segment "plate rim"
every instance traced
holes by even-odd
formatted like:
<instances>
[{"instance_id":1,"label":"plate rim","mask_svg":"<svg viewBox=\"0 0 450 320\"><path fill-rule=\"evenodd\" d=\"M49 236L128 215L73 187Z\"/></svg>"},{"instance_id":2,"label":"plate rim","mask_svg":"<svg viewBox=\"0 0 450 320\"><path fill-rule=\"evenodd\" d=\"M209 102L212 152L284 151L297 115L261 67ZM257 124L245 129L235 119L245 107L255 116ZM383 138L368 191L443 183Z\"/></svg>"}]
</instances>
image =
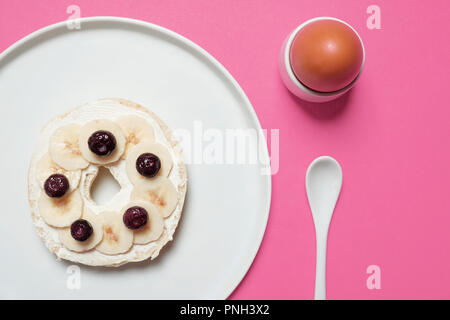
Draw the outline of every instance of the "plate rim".
<instances>
[{"instance_id":1,"label":"plate rim","mask_svg":"<svg viewBox=\"0 0 450 320\"><path fill-rule=\"evenodd\" d=\"M254 109L247 96L241 87L228 70L216 59L207 51L189 39L167 28L145 21L126 17L108 16L94 16L90 17L84 17L79 19L80 23L102 22L106 23L129 24L136 26L143 27L160 33L168 37L173 39L197 52L201 57L205 59L221 73L237 92L242 100L257 130L259 135L265 142L263 155L269 166L270 172L270 158L267 145L267 141L262 131L261 125ZM224 286L223 294L218 294L214 299L226 300L240 284L247 274L250 269L259 250L263 240L267 226L271 207L272 189L271 173L266 176L267 190L266 188L267 198L265 201L265 206L262 227L257 232L255 240L250 248L245 255L239 272L235 272L228 284ZM45 34L60 28L72 20L65 20L41 28L29 34L15 42L0 53L0 64L8 57L12 56L16 50L32 40L36 40L40 37L46 36ZM47 41L43 38L42 41Z\"/></svg>"}]
</instances>

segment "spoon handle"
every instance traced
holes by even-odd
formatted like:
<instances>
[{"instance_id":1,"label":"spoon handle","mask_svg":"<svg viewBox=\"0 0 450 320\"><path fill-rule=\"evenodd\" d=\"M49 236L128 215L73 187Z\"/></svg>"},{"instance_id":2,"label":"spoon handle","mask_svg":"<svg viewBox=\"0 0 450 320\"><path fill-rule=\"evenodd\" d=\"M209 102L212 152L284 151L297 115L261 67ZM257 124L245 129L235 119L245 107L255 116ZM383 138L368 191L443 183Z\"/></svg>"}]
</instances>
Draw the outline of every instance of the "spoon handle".
<instances>
[{"instance_id":1,"label":"spoon handle","mask_svg":"<svg viewBox=\"0 0 450 320\"><path fill-rule=\"evenodd\" d=\"M327 236L328 230L322 230L318 227L316 230L316 270L315 291L314 300L326 300L326 262L327 240Z\"/></svg>"}]
</instances>

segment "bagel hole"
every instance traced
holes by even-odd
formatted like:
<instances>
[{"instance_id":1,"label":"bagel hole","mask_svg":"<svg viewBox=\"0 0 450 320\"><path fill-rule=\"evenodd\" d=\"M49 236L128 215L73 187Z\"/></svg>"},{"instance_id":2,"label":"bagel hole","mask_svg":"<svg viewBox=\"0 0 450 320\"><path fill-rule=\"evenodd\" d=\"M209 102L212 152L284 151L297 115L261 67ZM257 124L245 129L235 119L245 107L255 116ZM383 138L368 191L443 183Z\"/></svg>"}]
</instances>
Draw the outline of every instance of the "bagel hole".
<instances>
[{"instance_id":1,"label":"bagel hole","mask_svg":"<svg viewBox=\"0 0 450 320\"><path fill-rule=\"evenodd\" d=\"M117 181L112 175L109 170L104 167L99 167L98 173L91 187L91 196L94 202L98 205L103 205L109 202L119 192L121 188Z\"/></svg>"}]
</instances>

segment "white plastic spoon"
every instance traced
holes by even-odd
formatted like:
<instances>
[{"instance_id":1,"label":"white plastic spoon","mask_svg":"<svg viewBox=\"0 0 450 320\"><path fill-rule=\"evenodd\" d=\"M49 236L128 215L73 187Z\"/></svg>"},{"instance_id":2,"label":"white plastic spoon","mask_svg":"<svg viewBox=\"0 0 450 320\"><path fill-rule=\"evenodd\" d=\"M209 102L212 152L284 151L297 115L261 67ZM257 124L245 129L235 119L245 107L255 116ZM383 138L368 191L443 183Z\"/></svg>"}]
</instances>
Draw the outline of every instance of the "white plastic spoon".
<instances>
[{"instance_id":1,"label":"white plastic spoon","mask_svg":"<svg viewBox=\"0 0 450 320\"><path fill-rule=\"evenodd\" d=\"M339 196L342 184L342 171L340 166L336 160L327 156L323 156L314 160L310 165L306 174L306 188L308 199L312 214L315 226L316 238L316 267L315 300L326 300L326 261L327 239L328 231L334 209Z\"/></svg>"}]
</instances>

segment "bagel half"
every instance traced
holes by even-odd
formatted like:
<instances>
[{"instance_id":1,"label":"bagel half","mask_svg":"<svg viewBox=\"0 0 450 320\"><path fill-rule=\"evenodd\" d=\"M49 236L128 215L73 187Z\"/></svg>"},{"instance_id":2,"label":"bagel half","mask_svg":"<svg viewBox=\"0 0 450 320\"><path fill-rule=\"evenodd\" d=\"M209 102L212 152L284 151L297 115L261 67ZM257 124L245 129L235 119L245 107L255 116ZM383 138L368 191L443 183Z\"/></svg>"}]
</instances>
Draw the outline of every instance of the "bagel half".
<instances>
[{"instance_id":1,"label":"bagel half","mask_svg":"<svg viewBox=\"0 0 450 320\"><path fill-rule=\"evenodd\" d=\"M181 216L187 189L187 174L180 147L174 138L170 129L152 112L138 104L127 100L115 98L107 98L98 100L78 107L50 121L41 131L37 145L31 159L28 176L28 193L32 219L39 235L43 240L48 249L59 258L86 265L116 267L127 263L157 258L161 249L172 239ZM135 115L150 123L154 130L153 142L163 145L169 151L173 166L167 178L172 182L176 189L178 201L172 213L164 218L164 230L158 239L145 244L139 244L133 243L130 249L122 253L114 254L104 254L94 248L79 252L68 249L60 240L61 228L49 225L45 220L39 201L43 192L39 164L41 159L48 156L50 145L50 139L57 129L69 125L75 124L81 126L93 120L107 120L114 121L121 117ZM69 173L70 180L79 183L78 187L83 203L83 212L87 212L101 216L102 212L119 211L133 200L131 196L135 186L126 174L126 160L122 156L119 160L104 164L96 164L91 162L86 166L82 158L69 164L80 167ZM98 172L99 166L103 166L109 170L121 187L120 192L116 195L105 205L97 205L90 196L90 188ZM81 171L81 177L77 179L78 171ZM129 146L122 147L127 151Z\"/></svg>"}]
</instances>

